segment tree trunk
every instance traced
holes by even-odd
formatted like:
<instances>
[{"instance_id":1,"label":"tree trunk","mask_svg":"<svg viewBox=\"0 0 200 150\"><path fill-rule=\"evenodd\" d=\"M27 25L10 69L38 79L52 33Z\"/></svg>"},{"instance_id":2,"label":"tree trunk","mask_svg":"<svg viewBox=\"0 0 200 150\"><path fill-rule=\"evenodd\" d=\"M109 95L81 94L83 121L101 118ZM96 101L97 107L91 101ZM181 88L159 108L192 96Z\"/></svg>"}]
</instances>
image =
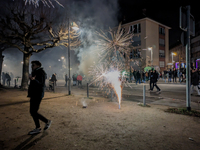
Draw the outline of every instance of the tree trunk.
<instances>
[{"instance_id":1,"label":"tree trunk","mask_svg":"<svg viewBox=\"0 0 200 150\"><path fill-rule=\"evenodd\" d=\"M25 89L24 90L28 89L29 74L29 62L31 54L25 54L24 52L23 59L23 67L22 76L21 89Z\"/></svg>"},{"instance_id":2,"label":"tree trunk","mask_svg":"<svg viewBox=\"0 0 200 150\"><path fill-rule=\"evenodd\" d=\"M2 85L1 83L1 79L2 69L3 61L4 55L3 57L2 52L4 51L0 50L0 87Z\"/></svg>"}]
</instances>

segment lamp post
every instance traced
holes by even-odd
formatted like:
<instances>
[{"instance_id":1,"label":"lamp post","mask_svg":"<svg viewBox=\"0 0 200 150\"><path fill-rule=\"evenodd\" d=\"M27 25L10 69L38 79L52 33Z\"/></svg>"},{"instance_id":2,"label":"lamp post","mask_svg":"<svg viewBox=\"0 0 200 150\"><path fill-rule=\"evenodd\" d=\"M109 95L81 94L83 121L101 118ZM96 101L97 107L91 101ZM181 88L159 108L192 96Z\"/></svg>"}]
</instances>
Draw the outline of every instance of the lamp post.
<instances>
[{"instance_id":1,"label":"lamp post","mask_svg":"<svg viewBox=\"0 0 200 150\"><path fill-rule=\"evenodd\" d=\"M150 47L147 49L151 51L151 68L153 64L153 51L152 47Z\"/></svg>"},{"instance_id":2,"label":"lamp post","mask_svg":"<svg viewBox=\"0 0 200 150\"><path fill-rule=\"evenodd\" d=\"M70 26L69 17L68 20L68 61L69 75L69 79L68 90L68 94L71 95L71 81L70 68Z\"/></svg>"},{"instance_id":3,"label":"lamp post","mask_svg":"<svg viewBox=\"0 0 200 150\"><path fill-rule=\"evenodd\" d=\"M172 70L173 68L173 55L174 55L176 54L172 52L171 55L172 53Z\"/></svg>"},{"instance_id":4,"label":"lamp post","mask_svg":"<svg viewBox=\"0 0 200 150\"><path fill-rule=\"evenodd\" d=\"M71 82L70 67L70 20L68 17L68 61L69 75L69 81L68 90L68 94L71 95ZM76 23L73 22L72 25L72 29L77 30L79 29Z\"/></svg>"}]
</instances>

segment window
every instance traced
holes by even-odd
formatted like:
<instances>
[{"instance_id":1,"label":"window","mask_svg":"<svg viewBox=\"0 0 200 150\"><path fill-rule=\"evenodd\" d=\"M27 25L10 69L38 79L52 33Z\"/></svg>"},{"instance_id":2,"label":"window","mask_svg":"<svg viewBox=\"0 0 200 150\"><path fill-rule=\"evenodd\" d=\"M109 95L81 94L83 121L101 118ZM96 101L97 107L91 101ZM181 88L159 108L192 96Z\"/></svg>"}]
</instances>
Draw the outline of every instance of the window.
<instances>
[{"instance_id":1,"label":"window","mask_svg":"<svg viewBox=\"0 0 200 150\"><path fill-rule=\"evenodd\" d=\"M141 46L141 36L139 35L137 36L133 36L132 41L132 45L135 46Z\"/></svg>"},{"instance_id":2,"label":"window","mask_svg":"<svg viewBox=\"0 0 200 150\"><path fill-rule=\"evenodd\" d=\"M161 46L165 46L165 40L163 39L159 39L159 45Z\"/></svg>"},{"instance_id":3,"label":"window","mask_svg":"<svg viewBox=\"0 0 200 150\"><path fill-rule=\"evenodd\" d=\"M165 51L163 50L159 50L159 57L165 57Z\"/></svg>"},{"instance_id":4,"label":"window","mask_svg":"<svg viewBox=\"0 0 200 150\"><path fill-rule=\"evenodd\" d=\"M137 58L141 58L141 49L139 48L137 49L133 49L130 53L130 59Z\"/></svg>"},{"instance_id":5,"label":"window","mask_svg":"<svg viewBox=\"0 0 200 150\"><path fill-rule=\"evenodd\" d=\"M164 61L160 61L160 63L159 61L160 67L165 67L165 62Z\"/></svg>"},{"instance_id":6,"label":"window","mask_svg":"<svg viewBox=\"0 0 200 150\"><path fill-rule=\"evenodd\" d=\"M165 35L165 28L161 27L159 27L159 34Z\"/></svg>"},{"instance_id":7,"label":"window","mask_svg":"<svg viewBox=\"0 0 200 150\"><path fill-rule=\"evenodd\" d=\"M141 33L141 27L140 22L139 24L131 25L129 28L129 33Z\"/></svg>"}]
</instances>

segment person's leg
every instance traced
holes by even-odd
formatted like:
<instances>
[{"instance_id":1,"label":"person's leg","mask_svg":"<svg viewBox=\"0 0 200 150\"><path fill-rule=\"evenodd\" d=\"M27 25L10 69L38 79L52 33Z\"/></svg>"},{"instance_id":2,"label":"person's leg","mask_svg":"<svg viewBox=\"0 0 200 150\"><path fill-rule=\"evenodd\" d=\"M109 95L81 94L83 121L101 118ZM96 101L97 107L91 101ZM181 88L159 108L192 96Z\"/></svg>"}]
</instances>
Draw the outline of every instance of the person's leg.
<instances>
[{"instance_id":1,"label":"person's leg","mask_svg":"<svg viewBox=\"0 0 200 150\"><path fill-rule=\"evenodd\" d=\"M139 78L139 84L141 84L141 78Z\"/></svg>"},{"instance_id":2,"label":"person's leg","mask_svg":"<svg viewBox=\"0 0 200 150\"><path fill-rule=\"evenodd\" d=\"M193 85L191 85L190 88L190 93L193 94Z\"/></svg>"},{"instance_id":3,"label":"person's leg","mask_svg":"<svg viewBox=\"0 0 200 150\"><path fill-rule=\"evenodd\" d=\"M160 91L160 89L157 85L156 83L154 84L157 89L157 91Z\"/></svg>"},{"instance_id":4,"label":"person's leg","mask_svg":"<svg viewBox=\"0 0 200 150\"><path fill-rule=\"evenodd\" d=\"M197 85L194 87L197 92L198 95L200 95L200 92Z\"/></svg>"},{"instance_id":5,"label":"person's leg","mask_svg":"<svg viewBox=\"0 0 200 150\"><path fill-rule=\"evenodd\" d=\"M153 91L155 84L153 81L152 85L152 89L151 90Z\"/></svg>"},{"instance_id":6,"label":"person's leg","mask_svg":"<svg viewBox=\"0 0 200 150\"><path fill-rule=\"evenodd\" d=\"M36 128L40 128L40 125L39 120L44 121L42 122L48 123L48 119L45 118L45 117L38 113L39 108L41 100L42 99L35 98L31 98L30 103L30 113L33 118L34 122L35 122Z\"/></svg>"},{"instance_id":7,"label":"person's leg","mask_svg":"<svg viewBox=\"0 0 200 150\"><path fill-rule=\"evenodd\" d=\"M40 103L37 99L33 98L31 98L30 101L30 113L34 121L36 128L40 128L39 118L38 117L37 112L39 108Z\"/></svg>"},{"instance_id":8,"label":"person's leg","mask_svg":"<svg viewBox=\"0 0 200 150\"><path fill-rule=\"evenodd\" d=\"M152 83L150 79L150 90L152 90Z\"/></svg>"}]
</instances>

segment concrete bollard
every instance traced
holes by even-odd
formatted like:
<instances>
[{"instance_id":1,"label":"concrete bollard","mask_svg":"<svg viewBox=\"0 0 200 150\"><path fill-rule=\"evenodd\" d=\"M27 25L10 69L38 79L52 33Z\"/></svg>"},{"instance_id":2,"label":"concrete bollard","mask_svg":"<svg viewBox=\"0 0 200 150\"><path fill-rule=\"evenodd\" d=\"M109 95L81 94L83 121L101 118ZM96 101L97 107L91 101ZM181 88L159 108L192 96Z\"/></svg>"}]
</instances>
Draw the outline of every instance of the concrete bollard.
<instances>
[{"instance_id":1,"label":"concrete bollard","mask_svg":"<svg viewBox=\"0 0 200 150\"><path fill-rule=\"evenodd\" d=\"M143 85L143 105L146 106L146 94L145 96L146 92L146 85Z\"/></svg>"}]
</instances>

